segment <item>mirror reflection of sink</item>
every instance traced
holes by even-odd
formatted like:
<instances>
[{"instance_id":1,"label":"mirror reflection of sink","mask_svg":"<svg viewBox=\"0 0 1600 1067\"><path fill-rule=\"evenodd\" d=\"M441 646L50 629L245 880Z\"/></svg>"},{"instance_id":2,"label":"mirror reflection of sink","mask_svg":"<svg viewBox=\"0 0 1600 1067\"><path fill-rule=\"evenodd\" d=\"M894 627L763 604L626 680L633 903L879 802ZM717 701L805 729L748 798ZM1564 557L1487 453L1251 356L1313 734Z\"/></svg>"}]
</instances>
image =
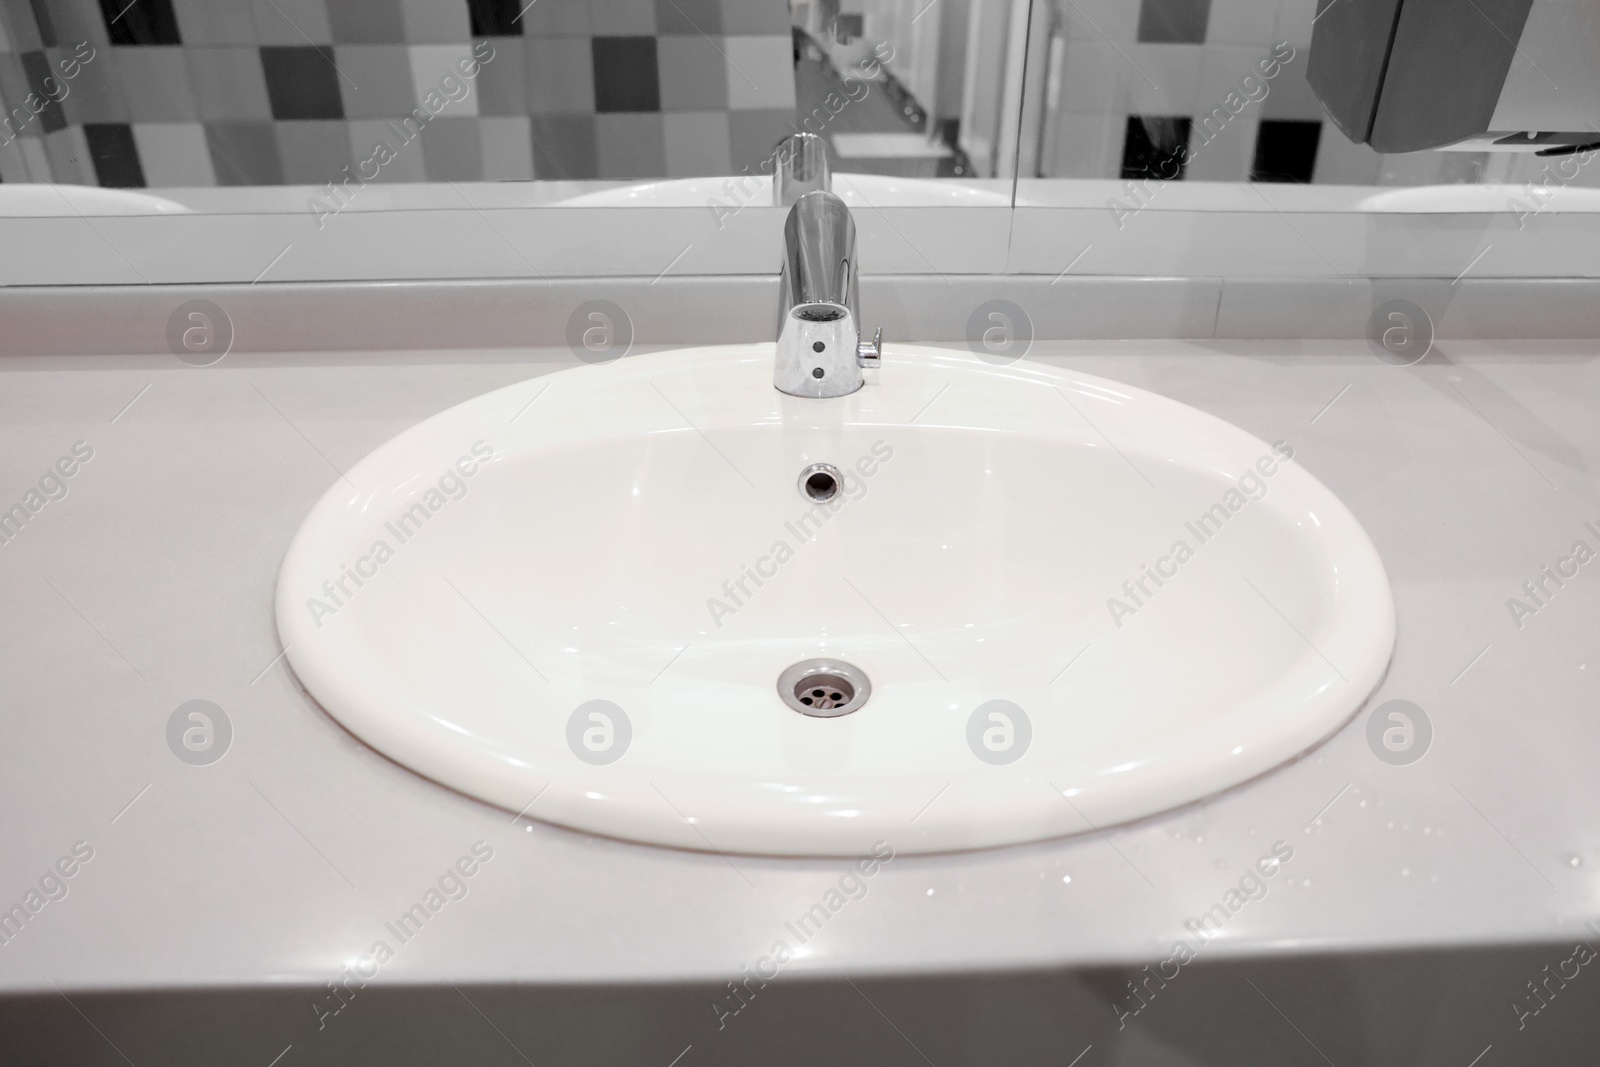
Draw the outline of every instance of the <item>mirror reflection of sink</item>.
<instances>
[{"instance_id":1,"label":"mirror reflection of sink","mask_svg":"<svg viewBox=\"0 0 1600 1067\"><path fill-rule=\"evenodd\" d=\"M963 206L1010 207L1010 181L985 181L957 179L931 179L834 172L831 190L851 207L934 207ZM559 201L551 206L590 207L634 206L668 207L672 206L705 207L709 199L727 203L736 196L741 204L770 205L772 201L772 180L770 176L745 176L672 179L644 182L589 192ZM730 193L729 183L737 183L736 190Z\"/></svg>"},{"instance_id":2,"label":"mirror reflection of sink","mask_svg":"<svg viewBox=\"0 0 1600 1067\"><path fill-rule=\"evenodd\" d=\"M1526 186L1502 184L1444 184L1390 189L1367 196L1356 205L1360 211L1401 213L1410 212L1435 213L1493 213L1522 210L1530 211L1539 206L1539 200L1533 199ZM1582 211L1600 211L1600 189L1572 186L1561 186L1553 184L1544 195L1547 210Z\"/></svg>"},{"instance_id":3,"label":"mirror reflection of sink","mask_svg":"<svg viewBox=\"0 0 1600 1067\"><path fill-rule=\"evenodd\" d=\"M569 370L487 393L418 424L361 460L314 506L283 562L275 611L291 665L310 693L353 733L415 772L512 812L589 832L672 846L763 854L859 855L881 840L906 853L986 847L1084 831L1178 807L1258 776L1306 751L1347 721L1382 678L1396 633L1390 589L1375 549L1351 513L1294 458L1293 441L1270 444L1203 412L1136 388L1027 362L997 367L958 352L889 344L876 380L848 396L818 401L774 391L772 343L684 349Z\"/></svg>"},{"instance_id":4,"label":"mirror reflection of sink","mask_svg":"<svg viewBox=\"0 0 1600 1067\"><path fill-rule=\"evenodd\" d=\"M93 216L170 214L190 214L189 208L172 200L141 191L68 184L32 183L0 183L0 217L70 216L79 214Z\"/></svg>"}]
</instances>

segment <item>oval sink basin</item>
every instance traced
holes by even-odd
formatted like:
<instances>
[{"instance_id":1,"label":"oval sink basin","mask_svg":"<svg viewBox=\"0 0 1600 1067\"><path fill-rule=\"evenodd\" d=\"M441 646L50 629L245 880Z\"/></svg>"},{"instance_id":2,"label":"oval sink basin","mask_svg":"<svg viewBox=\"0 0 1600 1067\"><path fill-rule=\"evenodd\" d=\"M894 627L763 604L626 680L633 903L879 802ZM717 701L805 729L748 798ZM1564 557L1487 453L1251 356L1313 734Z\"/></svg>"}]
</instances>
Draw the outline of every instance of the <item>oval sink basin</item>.
<instances>
[{"instance_id":1,"label":"oval sink basin","mask_svg":"<svg viewBox=\"0 0 1600 1067\"><path fill-rule=\"evenodd\" d=\"M772 389L773 344L679 350L568 370L489 393L428 419L365 457L317 503L288 550L276 595L277 624L293 668L315 699L355 734L416 773L522 815L600 834L694 849L770 854L859 855L883 840L901 853L970 849L1080 832L1180 806L1255 777L1314 746L1352 716L1382 677L1393 646L1395 613L1380 558L1353 515L1293 458L1293 442L1268 443L1205 413L1134 387L1026 362L996 367L961 352L889 345L877 380L844 399L797 399Z\"/></svg>"}]
</instances>

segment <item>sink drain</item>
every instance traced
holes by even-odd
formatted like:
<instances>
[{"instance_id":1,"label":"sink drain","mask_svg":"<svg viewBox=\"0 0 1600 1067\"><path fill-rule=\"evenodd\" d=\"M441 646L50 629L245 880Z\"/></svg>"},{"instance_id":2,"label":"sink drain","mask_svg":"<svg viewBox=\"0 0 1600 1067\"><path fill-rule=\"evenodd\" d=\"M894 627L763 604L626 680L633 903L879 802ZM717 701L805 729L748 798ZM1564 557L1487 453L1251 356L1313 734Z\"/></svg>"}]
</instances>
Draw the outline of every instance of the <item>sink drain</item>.
<instances>
[{"instance_id":1,"label":"sink drain","mask_svg":"<svg viewBox=\"0 0 1600 1067\"><path fill-rule=\"evenodd\" d=\"M821 717L838 717L857 711L865 704L871 693L870 683L864 672L849 663L833 659L817 658L796 663L784 671L778 679L777 688L781 699L792 709L808 716Z\"/></svg>"},{"instance_id":2,"label":"sink drain","mask_svg":"<svg viewBox=\"0 0 1600 1067\"><path fill-rule=\"evenodd\" d=\"M798 481L798 486L802 495L815 503L825 503L837 496L843 481L843 476L837 467L826 463L816 463L807 467L802 471Z\"/></svg>"}]
</instances>

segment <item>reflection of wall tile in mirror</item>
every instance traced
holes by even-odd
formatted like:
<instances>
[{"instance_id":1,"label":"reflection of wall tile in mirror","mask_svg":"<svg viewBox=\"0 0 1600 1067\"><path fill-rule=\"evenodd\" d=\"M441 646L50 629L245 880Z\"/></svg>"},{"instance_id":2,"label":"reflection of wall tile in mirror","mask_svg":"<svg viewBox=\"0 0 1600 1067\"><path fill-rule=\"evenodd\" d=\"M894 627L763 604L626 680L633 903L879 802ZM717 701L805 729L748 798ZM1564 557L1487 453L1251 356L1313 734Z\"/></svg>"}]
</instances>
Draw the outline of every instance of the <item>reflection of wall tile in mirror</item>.
<instances>
[{"instance_id":1,"label":"reflection of wall tile in mirror","mask_svg":"<svg viewBox=\"0 0 1600 1067\"><path fill-rule=\"evenodd\" d=\"M786 4L778 2L743 0L719 0L722 32L733 35L754 34L768 35L773 34L786 36L790 35L790 14Z\"/></svg>"},{"instance_id":2,"label":"reflection of wall tile in mirror","mask_svg":"<svg viewBox=\"0 0 1600 1067\"><path fill-rule=\"evenodd\" d=\"M199 114L182 47L151 46L150 47L109 49L110 54L98 60L114 67L128 101L129 115L135 121L180 121L198 119Z\"/></svg>"},{"instance_id":3,"label":"reflection of wall tile in mirror","mask_svg":"<svg viewBox=\"0 0 1600 1067\"><path fill-rule=\"evenodd\" d=\"M1075 0L1070 4L1063 4L1060 12L1063 37L1070 41L1091 40L1103 43L1107 41L1123 44L1136 41L1141 6L1129 0Z\"/></svg>"},{"instance_id":4,"label":"reflection of wall tile in mirror","mask_svg":"<svg viewBox=\"0 0 1600 1067\"><path fill-rule=\"evenodd\" d=\"M422 131L420 138L425 176L434 181L478 181L483 179L482 153L479 125L475 118L441 116L431 121Z\"/></svg>"},{"instance_id":5,"label":"reflection of wall tile in mirror","mask_svg":"<svg viewBox=\"0 0 1600 1067\"><path fill-rule=\"evenodd\" d=\"M587 5L590 12L590 32L597 36L651 35L657 32L655 9L655 0L598 0ZM563 0L569 4L574 0Z\"/></svg>"},{"instance_id":6,"label":"reflection of wall tile in mirror","mask_svg":"<svg viewBox=\"0 0 1600 1067\"><path fill-rule=\"evenodd\" d=\"M592 114L595 110L593 59L589 38L557 37L553 38L530 38L526 41L528 96L526 106L529 113L578 114Z\"/></svg>"},{"instance_id":7,"label":"reflection of wall tile in mirror","mask_svg":"<svg viewBox=\"0 0 1600 1067\"><path fill-rule=\"evenodd\" d=\"M1212 0L1140 0L1137 41L1152 43L1175 43L1198 44L1206 41L1206 30Z\"/></svg>"},{"instance_id":8,"label":"reflection of wall tile in mirror","mask_svg":"<svg viewBox=\"0 0 1600 1067\"><path fill-rule=\"evenodd\" d=\"M795 98L791 40L787 37L765 36L730 36L725 39L728 95L729 107L735 110L752 110L795 107Z\"/></svg>"},{"instance_id":9,"label":"reflection of wall tile in mirror","mask_svg":"<svg viewBox=\"0 0 1600 1067\"><path fill-rule=\"evenodd\" d=\"M448 101L442 105L448 114L455 117L478 114L478 99L473 79L464 79L461 71L478 65L469 43L441 45L408 45L415 97L419 101L427 101L431 93L438 101ZM458 99L448 99L453 93Z\"/></svg>"},{"instance_id":10,"label":"reflection of wall tile in mirror","mask_svg":"<svg viewBox=\"0 0 1600 1067\"><path fill-rule=\"evenodd\" d=\"M630 112L652 112L660 110L660 97L655 38L647 36L596 36L591 41L594 69L595 107L599 113Z\"/></svg>"},{"instance_id":11,"label":"reflection of wall tile in mirror","mask_svg":"<svg viewBox=\"0 0 1600 1067\"><path fill-rule=\"evenodd\" d=\"M307 46L273 46L260 48L262 62L273 118L282 120L343 118L340 81L332 49Z\"/></svg>"},{"instance_id":12,"label":"reflection of wall tile in mirror","mask_svg":"<svg viewBox=\"0 0 1600 1067\"><path fill-rule=\"evenodd\" d=\"M259 49L252 47L194 47L184 48L200 118L208 120L234 120L267 119L272 116Z\"/></svg>"},{"instance_id":13,"label":"reflection of wall tile in mirror","mask_svg":"<svg viewBox=\"0 0 1600 1067\"><path fill-rule=\"evenodd\" d=\"M205 128L207 145L211 153L218 184L227 186L283 184L285 180L272 123L268 121L256 122L225 122L207 123Z\"/></svg>"},{"instance_id":14,"label":"reflection of wall tile in mirror","mask_svg":"<svg viewBox=\"0 0 1600 1067\"><path fill-rule=\"evenodd\" d=\"M525 116L528 112L527 49L522 38L496 38L492 43L495 53L492 61L480 65L475 85L479 114L489 116Z\"/></svg>"},{"instance_id":15,"label":"reflection of wall tile in mirror","mask_svg":"<svg viewBox=\"0 0 1600 1067\"><path fill-rule=\"evenodd\" d=\"M128 188L145 186L145 182L130 126L123 124L87 124L84 129L97 178L101 186Z\"/></svg>"},{"instance_id":16,"label":"reflection of wall tile in mirror","mask_svg":"<svg viewBox=\"0 0 1600 1067\"><path fill-rule=\"evenodd\" d=\"M216 177L208 150L203 126L198 123L134 123L131 129L143 168L145 183L151 186L172 187L214 186Z\"/></svg>"},{"instance_id":17,"label":"reflection of wall tile in mirror","mask_svg":"<svg viewBox=\"0 0 1600 1067\"><path fill-rule=\"evenodd\" d=\"M331 26L324 0L251 0L260 42L264 44L281 45L332 44Z\"/></svg>"},{"instance_id":18,"label":"reflection of wall tile in mirror","mask_svg":"<svg viewBox=\"0 0 1600 1067\"><path fill-rule=\"evenodd\" d=\"M1319 121L1265 120L1260 123L1250 176L1250 181L1308 183L1312 181L1323 123Z\"/></svg>"},{"instance_id":19,"label":"reflection of wall tile in mirror","mask_svg":"<svg viewBox=\"0 0 1600 1067\"><path fill-rule=\"evenodd\" d=\"M111 44L126 46L155 45L176 45L182 43L172 0L143 0L136 4L125 4L115 0L100 0L99 6L106 23Z\"/></svg>"},{"instance_id":20,"label":"reflection of wall tile in mirror","mask_svg":"<svg viewBox=\"0 0 1600 1067\"><path fill-rule=\"evenodd\" d=\"M524 115L480 119L483 178L490 181L526 180L534 177L530 119Z\"/></svg>"},{"instance_id":21,"label":"reflection of wall tile in mirror","mask_svg":"<svg viewBox=\"0 0 1600 1067\"><path fill-rule=\"evenodd\" d=\"M334 48L334 61L344 77L338 79L337 87L341 95L344 116L351 118L401 117L409 114L418 105L408 49L402 45L339 45Z\"/></svg>"},{"instance_id":22,"label":"reflection of wall tile in mirror","mask_svg":"<svg viewBox=\"0 0 1600 1067\"><path fill-rule=\"evenodd\" d=\"M775 145L790 132L795 113L791 110L731 111L728 115L731 146L733 155L731 173L759 172L761 164L772 157Z\"/></svg>"},{"instance_id":23,"label":"reflection of wall tile in mirror","mask_svg":"<svg viewBox=\"0 0 1600 1067\"><path fill-rule=\"evenodd\" d=\"M292 120L274 122L274 128L286 183L321 185L338 175L344 166L353 162L345 122L321 120Z\"/></svg>"},{"instance_id":24,"label":"reflection of wall tile in mirror","mask_svg":"<svg viewBox=\"0 0 1600 1067\"><path fill-rule=\"evenodd\" d=\"M402 43L408 39L402 24L399 0L326 0L332 40L337 44L389 44Z\"/></svg>"},{"instance_id":25,"label":"reflection of wall tile in mirror","mask_svg":"<svg viewBox=\"0 0 1600 1067\"><path fill-rule=\"evenodd\" d=\"M181 36L185 45L255 45L261 41L249 0L172 0Z\"/></svg>"},{"instance_id":26,"label":"reflection of wall tile in mirror","mask_svg":"<svg viewBox=\"0 0 1600 1067\"><path fill-rule=\"evenodd\" d=\"M655 0L656 32L662 35L679 35L688 34L714 36L723 32L721 6L717 0ZM775 9L780 5L772 4Z\"/></svg>"},{"instance_id":27,"label":"reflection of wall tile in mirror","mask_svg":"<svg viewBox=\"0 0 1600 1067\"><path fill-rule=\"evenodd\" d=\"M349 144L353 160L373 159L378 143L387 144L393 153L392 158L375 169L370 166L365 170L373 175L365 180L381 183L419 182L425 180L427 172L421 147L417 140L403 144L388 122L376 118L350 121ZM343 175L335 171L328 171L322 181L343 179ZM444 119L435 119L431 125Z\"/></svg>"},{"instance_id":28,"label":"reflection of wall tile in mirror","mask_svg":"<svg viewBox=\"0 0 1600 1067\"><path fill-rule=\"evenodd\" d=\"M472 37L472 26L467 4L434 0L399 0L403 18L403 39L411 43L466 43ZM364 4L368 0L357 0Z\"/></svg>"},{"instance_id":29,"label":"reflection of wall tile in mirror","mask_svg":"<svg viewBox=\"0 0 1600 1067\"><path fill-rule=\"evenodd\" d=\"M667 112L663 117L665 152L665 175L671 178L724 175L734 173L728 112L715 110L696 112Z\"/></svg>"},{"instance_id":30,"label":"reflection of wall tile in mirror","mask_svg":"<svg viewBox=\"0 0 1600 1067\"><path fill-rule=\"evenodd\" d=\"M530 117L533 147L533 169L535 178L543 180L568 180L593 178L599 171L595 124L597 116L590 114L536 114Z\"/></svg>"},{"instance_id":31,"label":"reflection of wall tile in mirror","mask_svg":"<svg viewBox=\"0 0 1600 1067\"><path fill-rule=\"evenodd\" d=\"M691 111L724 110L728 107L728 82L722 57L717 50L721 46L714 40L696 36L664 36L658 39L657 52L659 71L661 107L665 111Z\"/></svg>"},{"instance_id":32,"label":"reflection of wall tile in mirror","mask_svg":"<svg viewBox=\"0 0 1600 1067\"><path fill-rule=\"evenodd\" d=\"M601 179L624 179L657 176L665 171L665 151L663 119L659 113L614 113L595 116L599 171Z\"/></svg>"}]
</instances>

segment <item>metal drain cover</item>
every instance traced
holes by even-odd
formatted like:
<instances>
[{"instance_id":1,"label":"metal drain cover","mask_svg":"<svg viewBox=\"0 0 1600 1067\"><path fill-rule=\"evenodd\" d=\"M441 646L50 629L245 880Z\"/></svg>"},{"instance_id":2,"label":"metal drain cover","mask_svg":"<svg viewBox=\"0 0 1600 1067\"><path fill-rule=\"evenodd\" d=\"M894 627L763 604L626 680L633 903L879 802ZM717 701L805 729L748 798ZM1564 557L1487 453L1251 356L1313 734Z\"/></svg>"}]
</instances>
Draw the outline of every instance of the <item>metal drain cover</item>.
<instances>
[{"instance_id":1,"label":"metal drain cover","mask_svg":"<svg viewBox=\"0 0 1600 1067\"><path fill-rule=\"evenodd\" d=\"M808 716L821 717L838 717L858 711L867 701L871 692L870 682L864 672L853 665L840 660L817 658L799 662L789 667L779 676L777 687L780 698L792 709Z\"/></svg>"}]
</instances>

